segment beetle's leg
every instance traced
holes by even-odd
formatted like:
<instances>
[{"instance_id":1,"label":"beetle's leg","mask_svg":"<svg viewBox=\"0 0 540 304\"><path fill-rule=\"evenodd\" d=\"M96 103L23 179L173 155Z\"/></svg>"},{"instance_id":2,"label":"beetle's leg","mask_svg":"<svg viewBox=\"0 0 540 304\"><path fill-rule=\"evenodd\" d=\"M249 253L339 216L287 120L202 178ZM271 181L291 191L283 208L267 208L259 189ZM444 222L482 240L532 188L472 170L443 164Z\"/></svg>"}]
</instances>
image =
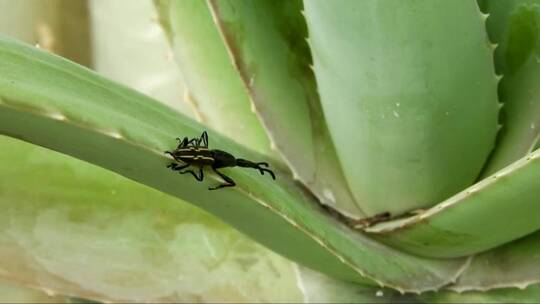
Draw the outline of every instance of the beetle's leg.
<instances>
[{"instance_id":1,"label":"beetle's leg","mask_svg":"<svg viewBox=\"0 0 540 304\"><path fill-rule=\"evenodd\" d=\"M197 181L202 181L203 177L201 173L201 176L198 176L194 171L190 170L185 170L187 171L181 171L178 173L183 174L189 173L192 174ZM202 174L202 171L201 172Z\"/></svg>"},{"instance_id":2,"label":"beetle's leg","mask_svg":"<svg viewBox=\"0 0 540 304\"><path fill-rule=\"evenodd\" d=\"M191 165L189 164L187 164L180 166L179 165L175 163L172 163L168 165L167 168L171 168L174 171L178 171L188 167L189 166Z\"/></svg>"},{"instance_id":3,"label":"beetle's leg","mask_svg":"<svg viewBox=\"0 0 540 304\"><path fill-rule=\"evenodd\" d=\"M236 184L233 179L229 177L222 173L218 171L217 170L216 168L212 167L212 170L217 174L224 180L228 183L226 183L220 184L216 186L210 187L207 189L212 190L216 190L225 187L232 187L236 185Z\"/></svg>"},{"instance_id":4,"label":"beetle's leg","mask_svg":"<svg viewBox=\"0 0 540 304\"><path fill-rule=\"evenodd\" d=\"M199 179L197 180L202 181L203 181L204 177L203 171L203 167L201 167L203 166L199 167Z\"/></svg>"},{"instance_id":5,"label":"beetle's leg","mask_svg":"<svg viewBox=\"0 0 540 304\"><path fill-rule=\"evenodd\" d=\"M263 174L264 176L264 172L268 172L275 181L275 176L273 172L270 170L265 168L261 168L261 166L266 166L267 168L268 164L264 162L259 163L255 163L244 159L237 159L236 161L236 165L240 167L246 167L258 169L262 176Z\"/></svg>"},{"instance_id":6,"label":"beetle's leg","mask_svg":"<svg viewBox=\"0 0 540 304\"><path fill-rule=\"evenodd\" d=\"M190 170L187 170L183 172L180 172L181 174L190 173L194 176L197 181L202 182L204 178L202 167L199 167L199 175L197 175L194 171Z\"/></svg>"}]
</instances>

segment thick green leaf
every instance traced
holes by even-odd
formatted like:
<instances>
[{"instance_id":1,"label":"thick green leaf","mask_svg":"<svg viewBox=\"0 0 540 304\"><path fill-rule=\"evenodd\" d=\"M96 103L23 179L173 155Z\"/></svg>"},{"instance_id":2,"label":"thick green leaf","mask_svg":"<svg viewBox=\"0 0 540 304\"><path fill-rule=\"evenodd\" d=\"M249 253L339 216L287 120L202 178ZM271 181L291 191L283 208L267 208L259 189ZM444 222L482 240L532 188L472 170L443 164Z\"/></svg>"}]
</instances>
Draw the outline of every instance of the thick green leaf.
<instances>
[{"instance_id":1,"label":"thick green leaf","mask_svg":"<svg viewBox=\"0 0 540 304\"><path fill-rule=\"evenodd\" d=\"M379 288L371 286L362 285L336 280L306 268L299 266L298 270L298 282L304 294L304 303L418 303L417 298L411 294L402 294L394 290L383 288Z\"/></svg>"},{"instance_id":2,"label":"thick green leaf","mask_svg":"<svg viewBox=\"0 0 540 304\"><path fill-rule=\"evenodd\" d=\"M405 250L426 256L453 257L480 252L504 244L533 232L540 228L538 214L539 181L540 173L537 162L529 162L526 158L536 158L540 152L537 151L500 172L494 172L520 158L530 151L538 135L537 126L540 122L540 100L536 96L539 92L540 71L538 61L539 44L537 38L540 21L539 16L540 9L539 1L484 1L480 3L484 11L491 14L487 21L492 40L500 44L495 52L495 60L497 71L504 76L499 88L501 99L505 104L502 115L503 128L496 148L483 175L493 174L492 176L421 215L405 220L396 221L375 227L370 231L384 233L382 240ZM508 286L519 284L516 280L517 276L487 276L483 279L502 280L501 284ZM479 284L485 273L493 271L489 268L475 271L479 275L463 282L468 286ZM522 268L534 269L525 262ZM469 269L465 276L471 277ZM490 254L499 254L497 249ZM488 288L493 283L485 283ZM521 272L525 276L530 275L526 272ZM504 253L508 249L501 249Z\"/></svg>"},{"instance_id":3,"label":"thick green leaf","mask_svg":"<svg viewBox=\"0 0 540 304\"><path fill-rule=\"evenodd\" d=\"M198 120L240 143L249 147L256 151L272 156L277 159L277 155L271 151L271 144L258 118L252 111L252 103L232 62L212 18L209 8L205 1L195 0L172 1L168 0L156 0L155 2L164 28L169 37L174 53L174 57L179 66L185 81L188 101L193 103Z\"/></svg>"},{"instance_id":4,"label":"thick green leaf","mask_svg":"<svg viewBox=\"0 0 540 304\"><path fill-rule=\"evenodd\" d=\"M73 297L69 297L66 302L72 304L100 304L103 302L100 302L83 298Z\"/></svg>"},{"instance_id":5,"label":"thick green leaf","mask_svg":"<svg viewBox=\"0 0 540 304\"><path fill-rule=\"evenodd\" d=\"M532 150L540 134L540 0L506 0L504 1L486 1L484 10L491 15L487 20L487 27L489 31L491 40L498 44L495 54L495 61L498 73L504 76L499 86L500 99L504 104L501 121L503 126L499 135L497 145L484 174L486 176L522 157Z\"/></svg>"},{"instance_id":6,"label":"thick green leaf","mask_svg":"<svg viewBox=\"0 0 540 304\"><path fill-rule=\"evenodd\" d=\"M208 1L239 74L271 139L292 170L294 177L309 187L324 204L329 205L352 217L361 218L362 214L352 197L345 180L327 127L323 115L317 92L313 73L309 66L311 62L310 51L305 39L307 35L305 21L301 13L302 1L248 1L228 0L226 1Z\"/></svg>"},{"instance_id":7,"label":"thick green leaf","mask_svg":"<svg viewBox=\"0 0 540 304\"><path fill-rule=\"evenodd\" d=\"M459 193L453 197L422 213L410 218L379 224L367 230L378 234L378 239L406 251L423 256L436 257L456 257L476 253L496 247L534 232L540 228L540 149L509 166Z\"/></svg>"},{"instance_id":8,"label":"thick green leaf","mask_svg":"<svg viewBox=\"0 0 540 304\"><path fill-rule=\"evenodd\" d=\"M310 195L298 188L288 176L276 169L276 181L253 170L233 168L221 170L237 182L237 187L208 192L208 182L198 183L190 176L176 174L165 167L170 161L162 152L175 146L174 136L196 137L204 127L176 112L142 95L100 77L87 70L59 58L2 37L0 45L0 131L7 135L50 148L101 166L139 182L190 202L212 213L268 247L295 261L332 276L346 280L363 283L377 283L401 290L414 291L436 289L454 280L462 268L464 261L460 259L441 260L420 258L391 249L341 225L322 211ZM212 148L220 148L247 159L264 160L261 156L209 130ZM212 175L208 178L211 184L218 182L216 176Z\"/></svg>"},{"instance_id":9,"label":"thick green leaf","mask_svg":"<svg viewBox=\"0 0 540 304\"><path fill-rule=\"evenodd\" d=\"M406 294L402 295L391 290L353 284L332 279L307 269L300 267L299 272L300 283L305 296L305 303L537 303L540 296L540 284L532 285L526 288L508 288L485 291L471 291L459 293L451 291L443 290L436 292L430 292L419 295ZM495 276L500 279L504 279L505 273L488 273L487 276ZM512 268L506 268L507 271L514 272ZM490 262L501 262L504 260L498 260ZM516 270L515 274L520 271Z\"/></svg>"},{"instance_id":10,"label":"thick green leaf","mask_svg":"<svg viewBox=\"0 0 540 304\"><path fill-rule=\"evenodd\" d=\"M445 291L421 295L420 298L429 303L538 303L540 296L540 284L538 284L523 290L512 288L499 289L486 292L467 292L461 293Z\"/></svg>"},{"instance_id":11,"label":"thick green leaf","mask_svg":"<svg viewBox=\"0 0 540 304\"><path fill-rule=\"evenodd\" d=\"M44 291L40 291L35 289L31 289L27 287L25 287L8 282L2 279L0 282L0 303L62 303L66 302L64 297L48 294Z\"/></svg>"},{"instance_id":12,"label":"thick green leaf","mask_svg":"<svg viewBox=\"0 0 540 304\"><path fill-rule=\"evenodd\" d=\"M434 205L469 185L476 179L493 146L497 127L498 108L492 49L488 42L483 19L474 1L421 0L359 1L339 1L313 0L304 2L315 72L325 116L349 185L362 210L370 215L386 211L397 214L413 209Z\"/></svg>"},{"instance_id":13,"label":"thick green leaf","mask_svg":"<svg viewBox=\"0 0 540 304\"><path fill-rule=\"evenodd\" d=\"M254 243L206 213L177 199L131 181L87 163L35 146L2 136L0 140L0 208L0 275L16 282L53 292L109 302L214 302L218 301L249 302L256 300L263 302L297 302L303 298L296 284L292 263Z\"/></svg>"},{"instance_id":14,"label":"thick green leaf","mask_svg":"<svg viewBox=\"0 0 540 304\"><path fill-rule=\"evenodd\" d=\"M474 256L471 263L467 268L460 276L456 283L451 285L450 288L459 292L466 291L483 291L495 288L507 288L511 287L515 288L524 289L531 285L540 283L540 231L519 240L504 245L487 252Z\"/></svg>"}]
</instances>

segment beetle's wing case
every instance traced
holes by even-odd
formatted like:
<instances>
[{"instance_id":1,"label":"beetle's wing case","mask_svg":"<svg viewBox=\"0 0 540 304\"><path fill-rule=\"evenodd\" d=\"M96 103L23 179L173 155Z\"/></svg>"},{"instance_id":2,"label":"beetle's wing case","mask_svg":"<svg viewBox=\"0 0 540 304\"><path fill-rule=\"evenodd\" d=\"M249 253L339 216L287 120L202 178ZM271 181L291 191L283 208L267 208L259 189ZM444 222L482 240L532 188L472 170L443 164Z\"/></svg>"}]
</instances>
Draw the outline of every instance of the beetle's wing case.
<instances>
[{"instance_id":1,"label":"beetle's wing case","mask_svg":"<svg viewBox=\"0 0 540 304\"><path fill-rule=\"evenodd\" d=\"M175 154L175 158L187 163L193 164L204 165L211 165L215 162L211 152L206 148L200 148L190 147L188 148L184 148L175 150L172 154Z\"/></svg>"}]
</instances>

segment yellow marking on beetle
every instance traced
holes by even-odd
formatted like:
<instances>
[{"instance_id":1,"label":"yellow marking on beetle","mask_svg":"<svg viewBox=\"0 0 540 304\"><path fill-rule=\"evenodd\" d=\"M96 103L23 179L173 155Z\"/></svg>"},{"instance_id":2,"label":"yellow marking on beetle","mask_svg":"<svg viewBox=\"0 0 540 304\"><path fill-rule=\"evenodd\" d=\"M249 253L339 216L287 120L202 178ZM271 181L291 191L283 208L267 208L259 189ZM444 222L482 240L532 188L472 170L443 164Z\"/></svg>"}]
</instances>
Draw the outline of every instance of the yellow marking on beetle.
<instances>
[{"instance_id":1,"label":"yellow marking on beetle","mask_svg":"<svg viewBox=\"0 0 540 304\"><path fill-rule=\"evenodd\" d=\"M198 148L191 147L187 148L184 148L176 149L177 151L186 152L194 152L209 151L209 149L207 148Z\"/></svg>"},{"instance_id":2,"label":"yellow marking on beetle","mask_svg":"<svg viewBox=\"0 0 540 304\"><path fill-rule=\"evenodd\" d=\"M200 159L205 160L215 161L214 160L214 158L210 157L201 156L197 156L193 159L196 160Z\"/></svg>"},{"instance_id":3,"label":"yellow marking on beetle","mask_svg":"<svg viewBox=\"0 0 540 304\"><path fill-rule=\"evenodd\" d=\"M182 155L181 154L180 159L185 158L196 160L202 159L200 160L207 160L214 161L216 160L212 157L200 156L201 155L196 156L192 155Z\"/></svg>"}]
</instances>

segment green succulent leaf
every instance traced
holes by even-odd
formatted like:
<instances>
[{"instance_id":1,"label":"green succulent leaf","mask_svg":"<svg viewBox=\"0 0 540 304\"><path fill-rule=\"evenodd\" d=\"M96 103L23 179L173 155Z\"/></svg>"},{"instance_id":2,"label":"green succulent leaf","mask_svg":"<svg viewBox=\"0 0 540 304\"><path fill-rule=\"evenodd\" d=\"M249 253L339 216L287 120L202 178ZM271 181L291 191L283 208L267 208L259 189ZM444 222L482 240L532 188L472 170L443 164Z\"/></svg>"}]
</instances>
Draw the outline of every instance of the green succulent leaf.
<instances>
[{"instance_id":1,"label":"green succulent leaf","mask_svg":"<svg viewBox=\"0 0 540 304\"><path fill-rule=\"evenodd\" d=\"M380 224L366 230L377 235L377 239L408 252L431 257L457 257L476 253L496 247L534 232L540 228L540 206L537 201L540 194L540 150L534 152L432 208L415 216Z\"/></svg>"},{"instance_id":2,"label":"green succulent leaf","mask_svg":"<svg viewBox=\"0 0 540 304\"><path fill-rule=\"evenodd\" d=\"M310 51L305 39L307 35L305 21L301 13L302 1L245 1L231 0L229 1L209 1L212 12L241 78L272 141L292 170L295 177L310 188L324 204L329 205L352 217L361 218L363 214L354 201L346 183L324 119L316 88L314 76L310 66Z\"/></svg>"},{"instance_id":3,"label":"green succulent leaf","mask_svg":"<svg viewBox=\"0 0 540 304\"><path fill-rule=\"evenodd\" d=\"M498 137L498 143L484 174L486 176L522 157L532 150L540 135L540 0L509 0L505 1L486 1L484 11L490 15L487 21L487 27L491 40L499 45L494 52L497 72L503 76L499 86L500 101L504 103L501 121L503 126Z\"/></svg>"},{"instance_id":4,"label":"green succulent leaf","mask_svg":"<svg viewBox=\"0 0 540 304\"><path fill-rule=\"evenodd\" d=\"M388 211L395 215L417 208L432 206L473 183L479 174L493 146L497 128L498 108L492 49L488 41L483 18L474 1L419 0L411 1L336 1L314 0L304 2L316 77L325 116L350 188L361 209L370 215Z\"/></svg>"},{"instance_id":5,"label":"green succulent leaf","mask_svg":"<svg viewBox=\"0 0 540 304\"><path fill-rule=\"evenodd\" d=\"M45 5L29 0L10 5L0 20L0 30L30 42L30 46L0 35L0 135L0 172L0 278L38 290L33 292L0 283L0 301L135 302L423 302L537 302L540 297L540 96L540 0L387 0L383 1L323 0L153 0L160 23L151 17L150 0L130 16L100 18L123 9L127 3L52 0ZM175 160L163 153L176 147L175 137L198 137L204 129L209 133L211 149L222 149L245 159L269 162L277 180L248 168L219 169L236 181L237 187L207 191L222 180L208 169L202 183L165 167ZM53 52L102 72L193 116L198 122L156 101L49 52ZM390 211L393 220L351 229L358 219ZM105 22L112 19L130 29L129 38ZM122 58L107 55L109 47L122 44L114 48ZM146 56L137 66L130 63L143 52ZM177 106L183 92L184 107Z\"/></svg>"},{"instance_id":6,"label":"green succulent leaf","mask_svg":"<svg viewBox=\"0 0 540 304\"><path fill-rule=\"evenodd\" d=\"M256 244L208 214L175 198L135 183L111 172L61 154L2 136L0 140L0 210L0 276L52 293L65 294L108 302L217 302L221 301L249 302L255 299L265 302L299 301L303 298L295 283L295 275L292 263ZM4 292L0 292L0 302L7 299ZM279 289L279 294L268 288L266 284Z\"/></svg>"},{"instance_id":7,"label":"green succulent leaf","mask_svg":"<svg viewBox=\"0 0 540 304\"><path fill-rule=\"evenodd\" d=\"M460 293L448 291L444 291L436 293L428 293L420 296L420 298L428 303L538 303L538 299L540 298L540 284L536 284L524 290L513 288L508 288L492 290L485 292L479 292L477 291Z\"/></svg>"},{"instance_id":8,"label":"green succulent leaf","mask_svg":"<svg viewBox=\"0 0 540 304\"><path fill-rule=\"evenodd\" d=\"M468 291L484 291L496 288L514 288L525 289L532 285L540 283L540 230L526 237L474 256L470 264L455 283L449 288L459 292Z\"/></svg>"},{"instance_id":9,"label":"green succulent leaf","mask_svg":"<svg viewBox=\"0 0 540 304\"><path fill-rule=\"evenodd\" d=\"M67 302L65 298L61 296L48 295L46 292L33 289L14 284L8 281L0 280L0 303L63 303Z\"/></svg>"},{"instance_id":10,"label":"green succulent leaf","mask_svg":"<svg viewBox=\"0 0 540 304\"><path fill-rule=\"evenodd\" d=\"M205 1L195 0L176 1L164 0L155 1L163 27L168 35L177 62L186 84L187 101L192 103L197 117L200 122L217 130L241 144L249 146L255 151L272 156L276 161L279 157L272 152L270 141L263 128L258 118L252 111L252 103L239 75L232 62L218 30L215 26L208 6Z\"/></svg>"},{"instance_id":11,"label":"green succulent leaf","mask_svg":"<svg viewBox=\"0 0 540 304\"><path fill-rule=\"evenodd\" d=\"M100 304L103 302L100 302L83 298L75 297L69 297L68 299L67 297L66 303L73 304Z\"/></svg>"},{"instance_id":12,"label":"green succulent leaf","mask_svg":"<svg viewBox=\"0 0 540 304\"><path fill-rule=\"evenodd\" d=\"M379 284L405 291L419 291L436 289L454 280L465 265L463 259L438 260L421 258L394 250L344 227L319 208L312 196L304 192L285 174L276 169L276 181L253 170L227 169L222 170L237 182L237 187L215 191L207 191L208 183L196 183L191 176L175 174L165 167L171 160L164 155L163 151L174 148L176 136L196 137L205 128L194 121L140 94L98 76L88 70L62 59L6 38L0 38L0 131L4 134L52 149L103 167L146 185L185 200L215 215L261 243L290 259L332 276L353 282ZM241 146L209 129L212 147L217 147L247 159L264 160L262 156ZM220 181L212 174L208 180L213 184Z\"/></svg>"},{"instance_id":13,"label":"green succulent leaf","mask_svg":"<svg viewBox=\"0 0 540 304\"><path fill-rule=\"evenodd\" d=\"M298 283L304 292L304 303L418 303L418 299L413 294L403 294L391 289L380 288L347 282L334 279L313 271L304 267L299 266L298 273Z\"/></svg>"},{"instance_id":14,"label":"green succulent leaf","mask_svg":"<svg viewBox=\"0 0 540 304\"><path fill-rule=\"evenodd\" d=\"M497 49L495 55L497 70L505 75L499 89L503 99L509 99L502 114L503 122L506 126L500 135L497 147L484 174L492 175L427 211L411 218L390 222L370 228L369 232L380 233L380 240L409 252L432 257L454 257L477 253L499 246L533 232L540 228L535 212L530 212L537 207L539 169L536 161L530 161L539 157L537 151L512 164L518 158L522 157L529 152L536 136L534 128L538 115L535 107L540 104L534 100L534 93L537 88L534 74L538 69L531 46L536 47L536 40L529 36L537 29L534 12L538 5L527 2L504 1L496 2L479 2L483 10L492 12L487 25L494 40L501 43ZM510 166L498 172L493 170L499 170L506 165ZM502 221L508 225L500 225Z\"/></svg>"}]
</instances>

